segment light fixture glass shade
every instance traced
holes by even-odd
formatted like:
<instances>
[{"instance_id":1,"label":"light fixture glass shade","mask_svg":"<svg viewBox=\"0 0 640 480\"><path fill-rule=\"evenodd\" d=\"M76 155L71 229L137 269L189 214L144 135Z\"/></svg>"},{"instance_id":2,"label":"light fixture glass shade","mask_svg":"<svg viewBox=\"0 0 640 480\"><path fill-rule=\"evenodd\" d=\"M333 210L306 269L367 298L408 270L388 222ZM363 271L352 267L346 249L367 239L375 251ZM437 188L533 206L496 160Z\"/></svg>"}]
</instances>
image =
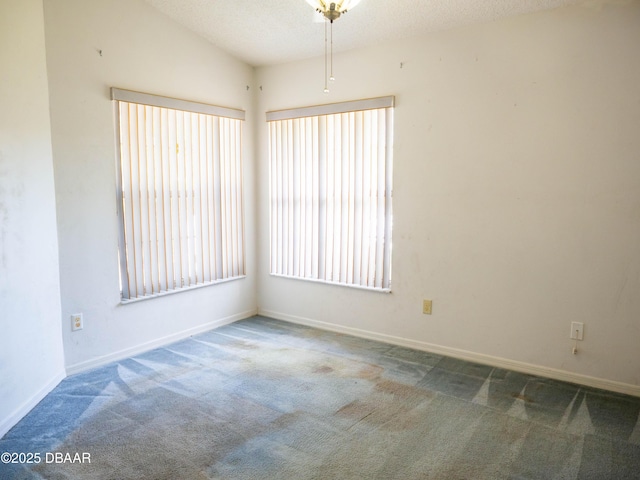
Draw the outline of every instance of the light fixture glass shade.
<instances>
[{"instance_id":1,"label":"light fixture glass shade","mask_svg":"<svg viewBox=\"0 0 640 480\"><path fill-rule=\"evenodd\" d=\"M340 17L340 15L355 7L361 0L338 0L334 1L322 0L306 0L312 7L322 14L328 19L333 22L335 20Z\"/></svg>"}]
</instances>

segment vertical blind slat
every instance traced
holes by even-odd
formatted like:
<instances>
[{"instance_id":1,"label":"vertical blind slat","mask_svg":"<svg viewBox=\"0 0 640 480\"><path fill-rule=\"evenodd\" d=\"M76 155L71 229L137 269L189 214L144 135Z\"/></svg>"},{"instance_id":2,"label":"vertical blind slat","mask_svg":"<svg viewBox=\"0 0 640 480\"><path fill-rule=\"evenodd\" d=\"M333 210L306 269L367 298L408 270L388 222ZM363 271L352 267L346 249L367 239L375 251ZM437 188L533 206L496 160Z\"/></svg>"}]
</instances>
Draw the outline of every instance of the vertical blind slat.
<instances>
[{"instance_id":1,"label":"vertical blind slat","mask_svg":"<svg viewBox=\"0 0 640 480\"><path fill-rule=\"evenodd\" d=\"M170 192L168 182L168 155L167 122L166 109L161 109L157 108L157 129L156 134L158 139L159 149L159 180L161 187L161 197L159 211L158 234L162 247L161 255L158 260L160 267L160 291L166 291L171 288L169 283L170 273L170 266L168 263L168 258L170 247L167 234L169 226L168 218L170 205Z\"/></svg>"},{"instance_id":2,"label":"vertical blind slat","mask_svg":"<svg viewBox=\"0 0 640 480\"><path fill-rule=\"evenodd\" d=\"M134 279L134 291L136 295L144 295L143 280L142 242L141 215L141 198L140 187L141 183L140 174L140 170L138 128L138 115L137 108L134 104L130 109L130 117L129 121L130 137L132 141L130 150L131 168L131 223L132 255L133 267L135 272Z\"/></svg>"}]
</instances>

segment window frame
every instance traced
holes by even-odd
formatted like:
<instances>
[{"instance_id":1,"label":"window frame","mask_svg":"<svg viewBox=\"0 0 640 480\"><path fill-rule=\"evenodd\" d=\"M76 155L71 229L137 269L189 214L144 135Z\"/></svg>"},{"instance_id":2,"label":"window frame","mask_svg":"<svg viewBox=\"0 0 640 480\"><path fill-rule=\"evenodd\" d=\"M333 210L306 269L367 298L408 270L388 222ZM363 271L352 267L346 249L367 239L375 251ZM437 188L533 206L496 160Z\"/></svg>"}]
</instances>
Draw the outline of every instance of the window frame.
<instances>
[{"instance_id":1,"label":"window frame","mask_svg":"<svg viewBox=\"0 0 640 480\"><path fill-rule=\"evenodd\" d=\"M270 248L269 252L270 260L270 275L278 277L282 277L349 287L387 293L391 292L391 261L392 239L392 204L393 136L393 115L395 104L395 96L387 96L374 98L282 110L267 112L266 117L268 128L269 160L269 176ZM282 186L278 186L278 167L274 162L278 161L277 157L283 153L277 149L285 150L290 149L295 153L287 152L287 155L298 155L292 162L299 162L299 170L304 169L303 165L310 160L299 160L310 153L300 153L302 142L298 139L294 140L285 136L279 131L273 131L271 127L284 129L287 121L298 121L323 118L327 119L331 116L365 112L371 110L384 111L384 127L382 152L384 152L384 192L382 193L384 205L384 216L377 215L375 222L379 222L381 217L384 221L382 240L376 236L376 248L380 242L382 246L382 283L375 280L373 286L369 280L360 278L354 282L355 275L349 278L349 274L344 272L344 266L339 267L337 275L333 266L327 267L327 259L318 258L317 262L326 264L310 275L306 267L302 267L302 275L298 272L291 273L289 267L283 269L281 265L274 265L274 260L279 261L279 255L283 256L281 245L288 241L281 238L285 236L273 230L279 228L274 225L274 202L281 201L273 195L281 194ZM323 167L318 166L319 171L326 166L332 160L327 160L332 154L335 158L335 153L327 154L327 146L320 145L322 140L326 141L327 133L314 132L313 141L317 142L311 147L318 158L313 160L323 164ZM329 249L326 245L333 243L331 251L335 251L335 245L340 244L340 255L346 255L343 241L337 241L332 237L331 242L327 241L328 233L324 239L318 238L317 242L324 241L323 254L317 254L315 244L311 248L315 250L312 255L322 257ZM317 199L322 205L321 209L328 210L328 200L321 198L327 191L321 192L321 187L317 193ZM309 240L298 240L298 236L305 236L301 229L292 228L297 231L292 237L289 231L289 238L299 243L309 242ZM325 220L325 228L333 228L338 220ZM375 143L377 138L368 138L373 144L370 149L379 149L380 145ZM285 252L292 258L299 254L300 246L297 252ZM330 202L337 202L338 195L333 194ZM303 259L297 257L294 263L305 263ZM290 127L302 130L310 127L301 127L299 125ZM291 175L291 173L282 173L287 167L281 167L280 172L284 175ZM277 142L289 143L285 146L277 145ZM314 230L313 234L322 237L322 233L317 233ZM379 256L376 252L376 262L380 262ZM327 270L331 271L330 278L327 278ZM295 198L294 188L290 188L291 192ZM359 198L365 199L364 191ZM295 133L291 132L287 134L293 137ZM326 135L322 139L318 138L322 135ZM346 161L340 157L340 162ZM274 194L274 190L281 192ZM354 218L348 222L355 222ZM333 135L337 134L332 129ZM341 230L340 235L345 235ZM309 246L304 248L309 251ZM366 137L362 132L362 138ZM282 196L288 196L285 192ZM361 125L362 130L366 128ZM324 227L320 226L319 231ZM334 172L334 177L338 175ZM302 188L298 184L298 189ZM345 207L335 207L339 209Z\"/></svg>"},{"instance_id":2,"label":"window frame","mask_svg":"<svg viewBox=\"0 0 640 480\"><path fill-rule=\"evenodd\" d=\"M118 245L120 288L121 303L128 303L209 286L246 277L246 261L244 205L242 138L242 128L246 113L242 110L217 106L111 87L111 95L114 105L116 145L116 165L117 169L116 192L119 235ZM175 272L173 277L164 282L165 290L160 287L161 282L154 279L142 280L142 294L137 288L131 289L129 278L133 265L136 275L144 276L146 269L153 272L153 265L143 266L141 271L136 263L127 260L128 250L132 244L126 237L128 229L127 222L136 215L142 215L142 205L138 205L140 214L134 208L133 201L129 207L132 213L125 213L125 194L123 170L123 153L121 115L121 107L132 105L145 108L159 108L161 114L166 112L169 116L172 110L176 116L180 115L192 122L196 119L206 121L205 132L210 143L206 148L217 148L216 158L211 157L211 151L202 151L202 142L197 146L193 131L191 139L186 136L182 141L184 152L179 156L177 152L179 143L177 139L175 159L171 153L165 158L165 152L161 153L161 169L177 168L180 161L187 163L186 152L190 150L192 174L191 192L186 179L184 184L173 187L166 183L160 183L164 195L159 201L158 184L151 186L142 184L142 178L138 179L139 183L130 188L136 187L138 192L148 189L147 194L154 198L147 203L158 202L174 203L173 197L177 191L178 198L182 196L185 204L189 202L189 195L192 195L192 208L196 208L196 197L200 200L201 209L203 200L195 193L203 188L212 195L207 204L212 206L214 212L207 210L208 215L201 214L199 220L194 210L185 209L186 222L202 234L205 227L209 229L216 226L215 210L221 209L222 215L229 214L233 219L218 220L221 229L226 235L229 228L236 228L230 233L232 241L229 245L223 241L219 249L209 241L207 245L201 244L199 252L195 246L197 242L195 230L184 235L189 244L188 259L189 282L185 285L181 272ZM155 248L149 243L149 252L153 247L159 251L161 242L166 259L156 259L158 263L162 264L163 272L168 272L169 266L165 261L168 257L172 263L171 270L176 269L175 257L184 253L171 251L167 256L168 245L166 241L167 236L174 235L165 224L169 218L164 211L160 217L157 205L153 207L154 222L161 220L164 229L161 233L165 238L161 240L159 234L149 237L149 242L155 243ZM205 275L204 259L198 255L205 256L207 251L211 258L228 258L232 249L230 266L224 266L222 276L218 275L218 269L214 272L212 267L207 269L209 274ZM136 152L136 159L144 157L145 169L149 166L156 176L157 165L153 165L155 159L151 160L149 151L145 150L144 154L140 156L140 151ZM220 163L217 168L221 168L222 162L228 162L230 168L216 177L213 173L216 160ZM195 280L191 280L193 263L202 262L201 282L197 278L197 269L193 274ZM211 169L204 178L200 169L195 173L194 165L204 165ZM228 202L232 206L216 205L217 197L212 193L215 188L219 190L220 203ZM142 135L139 130L141 126L138 118L135 127L138 138ZM148 282L158 282L158 288L148 288ZM136 237L133 231L134 241L143 243L143 238ZM153 131L154 135L163 135L166 131L158 132ZM181 277L176 285L175 273ZM230 133L223 126L236 130ZM129 189L131 197L137 191ZM229 188L229 192L223 192L225 186ZM131 249L136 250L138 247L136 243ZM169 145L169 139L162 137L166 141ZM211 125L211 132L206 128ZM174 131L168 131L170 136ZM159 182L169 182L163 179ZM146 143L147 150L150 142ZM170 164L174 160L176 165ZM228 222L235 222L232 226ZM161 267L157 265L159 273ZM129 162L134 162L130 157Z\"/></svg>"}]
</instances>

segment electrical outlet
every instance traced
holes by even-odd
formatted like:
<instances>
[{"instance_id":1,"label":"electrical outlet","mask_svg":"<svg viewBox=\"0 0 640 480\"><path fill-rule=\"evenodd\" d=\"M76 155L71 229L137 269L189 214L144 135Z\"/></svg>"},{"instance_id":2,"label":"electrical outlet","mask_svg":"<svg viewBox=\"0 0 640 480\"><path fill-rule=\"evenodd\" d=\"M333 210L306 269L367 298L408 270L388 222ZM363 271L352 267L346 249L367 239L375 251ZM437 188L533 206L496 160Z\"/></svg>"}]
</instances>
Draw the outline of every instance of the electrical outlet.
<instances>
[{"instance_id":1,"label":"electrical outlet","mask_svg":"<svg viewBox=\"0 0 640 480\"><path fill-rule=\"evenodd\" d=\"M83 318L82 313L78 313L80 314L72 314L71 317L71 327L72 331L82 330L83 326Z\"/></svg>"},{"instance_id":2,"label":"electrical outlet","mask_svg":"<svg viewBox=\"0 0 640 480\"><path fill-rule=\"evenodd\" d=\"M571 333L570 338L572 339L579 340L583 340L584 324L580 322L572 322L571 325Z\"/></svg>"},{"instance_id":3,"label":"electrical outlet","mask_svg":"<svg viewBox=\"0 0 640 480\"><path fill-rule=\"evenodd\" d=\"M428 300L427 299L423 300L423 314L426 314L431 315L432 313L432 300Z\"/></svg>"}]
</instances>

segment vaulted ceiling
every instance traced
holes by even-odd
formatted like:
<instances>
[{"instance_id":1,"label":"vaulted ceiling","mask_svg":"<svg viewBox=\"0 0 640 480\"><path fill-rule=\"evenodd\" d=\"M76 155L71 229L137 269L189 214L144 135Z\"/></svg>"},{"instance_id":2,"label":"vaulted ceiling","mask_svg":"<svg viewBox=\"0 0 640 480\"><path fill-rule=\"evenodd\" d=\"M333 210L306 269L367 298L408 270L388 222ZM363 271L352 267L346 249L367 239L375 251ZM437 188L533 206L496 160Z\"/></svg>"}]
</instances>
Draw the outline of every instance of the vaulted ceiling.
<instances>
[{"instance_id":1,"label":"vaulted ceiling","mask_svg":"<svg viewBox=\"0 0 640 480\"><path fill-rule=\"evenodd\" d=\"M272 65L321 55L324 50L324 26L321 18L305 0L145 0L150 4L189 29L197 33L215 45L253 66ZM357 6L334 23L334 52L378 44L390 40L421 35L431 32L476 23L584 2L584 0L363 0Z\"/></svg>"}]
</instances>

